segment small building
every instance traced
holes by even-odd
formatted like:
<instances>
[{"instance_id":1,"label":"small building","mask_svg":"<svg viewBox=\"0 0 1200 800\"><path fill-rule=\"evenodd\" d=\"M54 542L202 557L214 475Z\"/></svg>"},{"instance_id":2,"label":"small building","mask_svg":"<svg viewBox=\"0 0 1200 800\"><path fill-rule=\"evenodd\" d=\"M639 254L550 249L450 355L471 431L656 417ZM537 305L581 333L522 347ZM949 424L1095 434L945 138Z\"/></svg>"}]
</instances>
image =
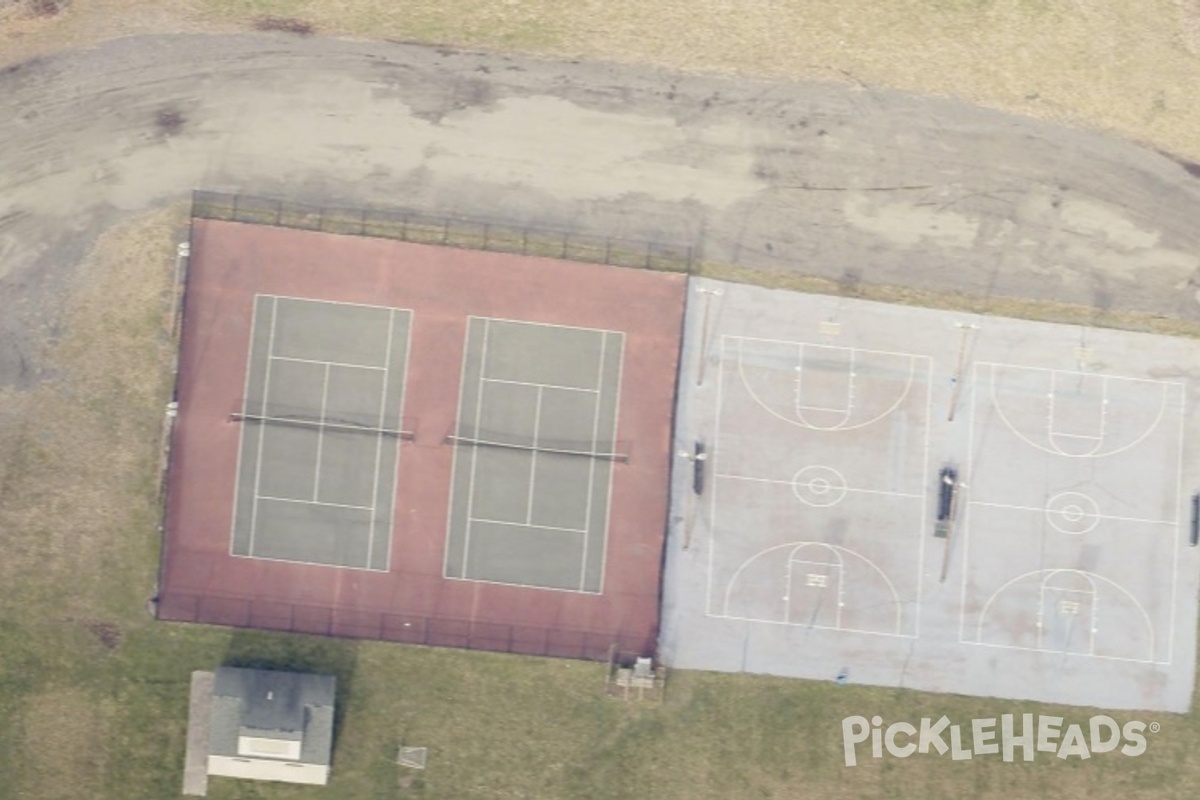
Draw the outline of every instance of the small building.
<instances>
[{"instance_id":1,"label":"small building","mask_svg":"<svg viewBox=\"0 0 1200 800\"><path fill-rule=\"evenodd\" d=\"M332 676L222 667L216 670L213 686L207 771L208 775L322 785L328 782L333 738L336 679Z\"/></svg>"}]
</instances>

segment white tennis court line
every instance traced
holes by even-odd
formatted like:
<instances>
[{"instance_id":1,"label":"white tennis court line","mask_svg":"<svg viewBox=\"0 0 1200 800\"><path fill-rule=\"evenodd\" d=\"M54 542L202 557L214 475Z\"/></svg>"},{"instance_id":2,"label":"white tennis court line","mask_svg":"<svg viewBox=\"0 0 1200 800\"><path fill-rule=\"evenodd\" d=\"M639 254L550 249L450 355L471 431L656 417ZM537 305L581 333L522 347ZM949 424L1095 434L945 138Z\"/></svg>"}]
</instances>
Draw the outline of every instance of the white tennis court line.
<instances>
[{"instance_id":1,"label":"white tennis court line","mask_svg":"<svg viewBox=\"0 0 1200 800\"><path fill-rule=\"evenodd\" d=\"M470 523L478 523L540 529L567 533L580 534L587 534L586 528L574 528L536 524L525 522L468 516L466 520Z\"/></svg>"},{"instance_id":2,"label":"white tennis court line","mask_svg":"<svg viewBox=\"0 0 1200 800\"><path fill-rule=\"evenodd\" d=\"M315 458L313 501L317 502L319 498L319 492L321 473L321 465L328 394L329 380L331 368L327 363L324 369L321 406L318 418L317 437L317 446Z\"/></svg>"},{"instance_id":3,"label":"white tennis court line","mask_svg":"<svg viewBox=\"0 0 1200 800\"><path fill-rule=\"evenodd\" d=\"M299 301L305 303L315 303L340 306L353 307L386 311L391 311L398 310L392 307L376 304L372 304L316 298L298 297L284 295L264 294L258 296L270 298L277 300Z\"/></svg>"},{"instance_id":4,"label":"white tennis court line","mask_svg":"<svg viewBox=\"0 0 1200 800\"><path fill-rule=\"evenodd\" d=\"M605 335L612 335L617 337L619 344L617 363L617 374L616 385L614 389L614 408L613 419L610 436L615 445L619 430L621 406L621 393L623 385L624 355L625 336L623 332L615 331L608 331ZM601 550L600 563L599 591L602 592L605 584L607 564L607 554L609 542L609 522L611 514L614 477L613 472L614 466L610 464L605 467L608 471L608 483L605 501L606 507L604 528L601 532L604 538ZM658 580L661 582L661 573Z\"/></svg>"},{"instance_id":5,"label":"white tennis court line","mask_svg":"<svg viewBox=\"0 0 1200 800\"><path fill-rule=\"evenodd\" d=\"M594 493L595 459L589 459L588 489L585 501L584 520L584 536L579 577L579 587L582 591L586 575L587 552L590 539L588 533L591 523L592 497ZM601 349L597 367L596 392L594 400L591 449L595 450L597 442L599 418L602 396L599 392L599 388L602 384L607 342L607 334L601 336Z\"/></svg>"},{"instance_id":6,"label":"white tennis court line","mask_svg":"<svg viewBox=\"0 0 1200 800\"><path fill-rule=\"evenodd\" d=\"M528 320L522 320L500 317L485 317L471 315L468 319L475 319L505 323L510 323L525 326L534 326L570 330L575 330L598 333L620 333L611 330L582 326L576 326L561 324Z\"/></svg>"},{"instance_id":7,"label":"white tennis court line","mask_svg":"<svg viewBox=\"0 0 1200 800\"><path fill-rule=\"evenodd\" d=\"M250 535L245 556L234 552L231 536L230 556L290 563L299 563L376 572L390 570L390 550L387 566L381 571L370 566L375 540L380 457L384 434L375 433L377 455L373 489L372 506L331 503L318 500L323 432L328 429L362 430L357 426L325 422L330 371L334 367L382 370L384 375L380 404L381 410L377 428L382 429L387 397L394 332L395 315L399 310L411 321L411 310L374 305L260 294L255 296L254 316L252 320L249 354L253 356L253 345L257 321L258 298L271 299L271 325L266 356L262 403L264 411L268 406L270 397L270 367L274 361L287 361L325 365L320 416L314 426L318 428L318 446L315 466L314 499L308 500L260 495L263 443L266 425L260 426L252 504ZM278 303L280 299L308 303L313 302L385 310L389 316L385 363L382 367L274 355ZM367 564L361 567L293 559L268 558L254 553L258 506L261 500L292 503L371 512L367 548ZM243 395L243 417L246 413L251 366L248 362ZM293 421L263 415L263 421ZM237 475L241 472L241 445L239 445ZM411 336L406 336L406 347L411 348ZM236 525L237 505L235 501L233 513ZM396 482L393 481L393 513Z\"/></svg>"},{"instance_id":8,"label":"white tennis court line","mask_svg":"<svg viewBox=\"0 0 1200 800\"><path fill-rule=\"evenodd\" d=\"M317 365L341 367L342 368L377 371L382 371L387 368L380 366L304 358L289 356L271 355L269 360Z\"/></svg>"},{"instance_id":9,"label":"white tennis court line","mask_svg":"<svg viewBox=\"0 0 1200 800\"><path fill-rule=\"evenodd\" d=\"M243 464L243 451L245 447L245 425L239 427L238 442L238 450L235 471L235 481L234 486L235 496L231 511L230 522L230 534L229 555L234 555L234 548L236 536L238 507L237 499L242 491L241 483ZM252 307L251 327L246 356L246 364L242 395L242 413L245 414L249 395L250 380L253 364L254 346L257 331L259 299L262 295L255 295ZM269 370L269 357L266 365Z\"/></svg>"},{"instance_id":10,"label":"white tennis court line","mask_svg":"<svg viewBox=\"0 0 1200 800\"><path fill-rule=\"evenodd\" d=\"M262 463L262 458L266 426L260 426L256 459L255 478L253 489L250 531L247 549L248 554L253 555L256 532L258 505L260 494ZM272 298L271 324L269 330L267 353L267 362L265 368L262 402L263 410L266 410L269 399L270 373L270 357L273 352L277 318L278 298Z\"/></svg>"},{"instance_id":11,"label":"white tennis court line","mask_svg":"<svg viewBox=\"0 0 1200 800\"><path fill-rule=\"evenodd\" d=\"M528 584L512 581L500 581L487 579L450 576L443 576L445 580L466 583L501 586L514 588L556 592L567 594L600 596L602 592L559 587L540 584Z\"/></svg>"},{"instance_id":12,"label":"white tennis court line","mask_svg":"<svg viewBox=\"0 0 1200 800\"><path fill-rule=\"evenodd\" d=\"M256 500L288 503L322 507L339 508L374 512L374 508L370 506L366 506L351 504L344 504L295 498L290 498L265 495L259 495Z\"/></svg>"},{"instance_id":13,"label":"white tennis court line","mask_svg":"<svg viewBox=\"0 0 1200 800\"><path fill-rule=\"evenodd\" d=\"M529 486L527 491L526 518L527 525L532 525L532 513L534 500L538 452L541 412L544 388L539 386L536 391L533 432L533 448L530 452Z\"/></svg>"},{"instance_id":14,"label":"white tennis court line","mask_svg":"<svg viewBox=\"0 0 1200 800\"><path fill-rule=\"evenodd\" d=\"M486 373L488 348L490 329L490 318L483 318L471 317L470 320L482 319L483 327L483 335L479 371L478 390L475 398L474 431L478 434L483 404L483 389L482 378ZM469 480L468 487L467 507L465 513L469 520L474 510L473 498L476 479L478 447L471 447ZM468 567L468 557L470 545L471 530L468 522L464 534L461 573L464 577L469 574ZM464 366L468 354L464 351ZM455 458L459 451L455 449Z\"/></svg>"},{"instance_id":15,"label":"white tennis court line","mask_svg":"<svg viewBox=\"0 0 1200 800\"><path fill-rule=\"evenodd\" d=\"M568 391L591 393L599 393L601 388L595 388L571 386L554 384L546 384L490 377L484 377L480 379L484 383L491 383L541 388L547 388Z\"/></svg>"},{"instance_id":16,"label":"white tennis court line","mask_svg":"<svg viewBox=\"0 0 1200 800\"><path fill-rule=\"evenodd\" d=\"M603 372L608 335L618 336L623 344L624 332L542 323L529 323L550 327L587 331L601 334L601 354L597 368L597 387L591 390L552 384L543 384L486 378L488 349L492 320L520 324L526 324L522 321L485 317L469 316L467 326L477 320L483 324L483 333L476 400L474 427L478 432L483 405L483 386L490 382L531 386L539 388L535 409L534 438L536 448L540 431L540 415L543 393L545 388L590 391L600 394L603 390ZM555 588L502 581L492 581L467 577L472 521L485 521L473 516L478 447L472 445L463 549L461 564L461 577L443 576L450 579L532 588ZM582 560L579 576L579 589L557 589L587 594L602 594L608 541L606 529L601 559L600 589L594 592L582 589L586 578L587 544L590 533L590 508L595 469L595 464L593 459L589 465L588 506ZM534 493L532 471L527 502L527 518L529 522L525 524L503 521L493 521L499 524L532 529L561 530L565 532L579 532L574 530L532 524L532 510ZM623 360L618 363L618 371L613 426L614 439L618 429L620 406L620 393L623 365ZM460 395L457 419L462 419L466 382L467 355L464 351L463 366L460 375ZM598 396L594 417L592 448L596 445L595 433L599 411ZM611 510L612 474L609 466L608 505ZM456 449L450 484L454 485L458 457ZM532 460L535 466L537 453L535 449ZM451 493L451 511L453 511L453 493ZM623 346L620 352L623 359Z\"/></svg>"},{"instance_id":17,"label":"white tennis court line","mask_svg":"<svg viewBox=\"0 0 1200 800\"><path fill-rule=\"evenodd\" d=\"M369 525L366 562L368 566L372 563L376 531L376 522L378 507L378 488L382 458L383 435L376 433L375 464L372 476L371 520ZM395 309L389 311L383 377L376 429L383 429L391 374L391 356L394 338L395 318ZM411 339L411 325L405 335L407 339ZM398 472L399 467L397 454L396 472ZM389 552L389 563L385 568L390 567L390 549ZM402 393L407 387L402 385L401 389ZM393 484L397 476L393 474ZM395 511L393 504L392 511L393 516ZM389 520L389 534L391 525Z\"/></svg>"}]
</instances>

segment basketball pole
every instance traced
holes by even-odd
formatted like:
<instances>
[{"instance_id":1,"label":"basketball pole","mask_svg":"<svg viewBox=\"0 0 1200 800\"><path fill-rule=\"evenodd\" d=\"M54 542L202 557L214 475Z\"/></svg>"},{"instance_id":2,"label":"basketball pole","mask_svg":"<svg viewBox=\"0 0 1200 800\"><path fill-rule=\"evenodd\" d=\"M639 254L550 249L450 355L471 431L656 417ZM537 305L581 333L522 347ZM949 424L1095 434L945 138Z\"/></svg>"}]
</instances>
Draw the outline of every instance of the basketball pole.
<instances>
[{"instance_id":1,"label":"basketball pole","mask_svg":"<svg viewBox=\"0 0 1200 800\"><path fill-rule=\"evenodd\" d=\"M708 344L708 332L711 298L722 295L720 290L701 287L696 290L705 296L705 300L702 315L702 321L700 343L698 350L697 376L696 385L701 386L704 378L706 362L706 355Z\"/></svg>"},{"instance_id":2,"label":"basketball pole","mask_svg":"<svg viewBox=\"0 0 1200 800\"><path fill-rule=\"evenodd\" d=\"M952 550L952 543L955 532L958 506L960 491L966 487L965 483L959 482L955 485L951 500L947 523L943 559L939 582L944 583L948 574Z\"/></svg>"},{"instance_id":3,"label":"basketball pole","mask_svg":"<svg viewBox=\"0 0 1200 800\"><path fill-rule=\"evenodd\" d=\"M960 345L955 374L953 378L952 393L949 404L947 420L953 421L961 390L963 373L965 366L968 339L971 331L979 330L979 325L956 322L955 326L961 330Z\"/></svg>"}]
</instances>

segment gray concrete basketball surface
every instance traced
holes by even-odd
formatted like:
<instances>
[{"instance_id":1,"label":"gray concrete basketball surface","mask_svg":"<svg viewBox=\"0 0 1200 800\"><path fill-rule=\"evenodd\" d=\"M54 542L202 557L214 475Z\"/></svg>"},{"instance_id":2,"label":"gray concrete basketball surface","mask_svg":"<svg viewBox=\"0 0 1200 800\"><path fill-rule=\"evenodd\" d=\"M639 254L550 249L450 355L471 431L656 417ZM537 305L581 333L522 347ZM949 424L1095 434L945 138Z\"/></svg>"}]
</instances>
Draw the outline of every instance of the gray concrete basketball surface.
<instances>
[{"instance_id":1,"label":"gray concrete basketball surface","mask_svg":"<svg viewBox=\"0 0 1200 800\"><path fill-rule=\"evenodd\" d=\"M1196 449L1200 425L1194 382L1200 374L1200 353L1190 340L970 315L694 280L689 295L676 439L681 454L702 440L707 450L703 494L693 494L693 465L682 461L674 475L660 655L672 667L760 673L881 685L1112 708L1186 711L1192 698L1200 549L1189 544L1192 496L1200 486ZM954 470L953 516L939 528L939 475L945 466Z\"/></svg>"}]
</instances>

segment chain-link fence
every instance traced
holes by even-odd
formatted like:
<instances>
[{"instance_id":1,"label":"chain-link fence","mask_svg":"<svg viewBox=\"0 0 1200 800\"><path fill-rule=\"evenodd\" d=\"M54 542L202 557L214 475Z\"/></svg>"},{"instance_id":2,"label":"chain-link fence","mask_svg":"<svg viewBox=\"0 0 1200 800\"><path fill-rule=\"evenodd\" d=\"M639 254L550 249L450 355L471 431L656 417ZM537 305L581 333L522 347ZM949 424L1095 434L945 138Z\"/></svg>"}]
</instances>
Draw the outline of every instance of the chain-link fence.
<instances>
[{"instance_id":1,"label":"chain-link fence","mask_svg":"<svg viewBox=\"0 0 1200 800\"><path fill-rule=\"evenodd\" d=\"M695 265L692 247L640 240L610 237L437 215L416 211L316 206L256 196L196 190L192 195L192 217L398 240L407 242L545 257L574 261L676 272L691 273Z\"/></svg>"},{"instance_id":2,"label":"chain-link fence","mask_svg":"<svg viewBox=\"0 0 1200 800\"><path fill-rule=\"evenodd\" d=\"M440 617L429 617L368 610L305 605L240 597L189 594L172 592L158 600L157 614L160 619L330 636L598 661L607 661L613 651L639 653L646 652L652 643L611 632L539 627Z\"/></svg>"}]
</instances>

